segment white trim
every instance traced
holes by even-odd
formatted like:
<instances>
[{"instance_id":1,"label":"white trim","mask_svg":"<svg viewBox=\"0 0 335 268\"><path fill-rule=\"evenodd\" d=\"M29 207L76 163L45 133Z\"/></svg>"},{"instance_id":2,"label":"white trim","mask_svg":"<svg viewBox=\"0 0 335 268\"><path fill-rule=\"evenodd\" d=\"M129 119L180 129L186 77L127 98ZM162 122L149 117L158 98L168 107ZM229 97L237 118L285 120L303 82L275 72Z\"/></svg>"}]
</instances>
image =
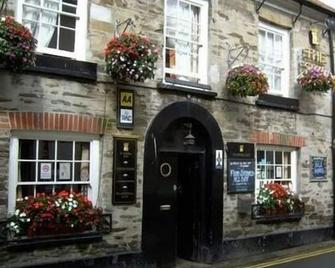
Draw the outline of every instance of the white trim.
<instances>
[{"instance_id":1,"label":"white trim","mask_svg":"<svg viewBox=\"0 0 335 268\"><path fill-rule=\"evenodd\" d=\"M14 213L17 196L17 191L16 189L18 185L30 185L34 186L41 185L87 185L89 198L92 202L93 205L96 205L99 186L99 181L100 159L99 154L100 150L99 145L100 143L98 139L92 139L92 135L83 136L71 135L71 140L69 134L41 133L32 133L14 132L14 135L11 137L10 142L8 183L8 215L12 215ZM54 180L46 182L38 181L38 164L36 164L35 177L36 175L35 181L23 182L18 182L18 176L19 162L32 162L39 163L45 161L54 163ZM73 142L73 146L75 146L75 142L90 142L90 160L75 160L75 151L73 147L73 155L72 160L67 160L63 161L59 159L56 160L57 148L57 142L62 141L69 141ZM56 174L57 172L56 163L65 162L72 163L72 173L74 176L74 167L75 163L89 163L89 181L74 181L73 175L71 181L56 181ZM19 158L19 139L29 139L37 141L36 148L36 158L22 161ZM39 140L51 140L55 141L55 154L54 159L46 160L38 159L38 152Z\"/></svg>"},{"instance_id":2,"label":"white trim","mask_svg":"<svg viewBox=\"0 0 335 268\"><path fill-rule=\"evenodd\" d=\"M13 215L15 210L16 200L16 188L18 177L18 151L19 145L18 147L19 141L18 143L19 139L14 137L10 139L9 154L9 160L8 169L9 167L8 176L8 215Z\"/></svg>"},{"instance_id":3,"label":"white trim","mask_svg":"<svg viewBox=\"0 0 335 268\"><path fill-rule=\"evenodd\" d=\"M73 14L60 11L56 12L59 14L65 14L76 18L75 39L74 52L64 51L64 50L42 47L37 46L36 52L41 53L50 54L64 57L73 58L79 60L85 61L86 59L87 30L88 10L88 0L79 0L76 9L76 14ZM22 23L23 13L23 8L24 0L18 0L16 8L16 19ZM26 5L32 6L30 3Z\"/></svg>"},{"instance_id":4,"label":"white trim","mask_svg":"<svg viewBox=\"0 0 335 268\"><path fill-rule=\"evenodd\" d=\"M189 72L185 73L177 70L166 67L165 62L166 64L166 53L167 45L166 47L167 27L167 0L164 0L164 32L163 55L163 83L166 83L165 78L166 73L170 73L187 76L194 78L199 78L199 83L203 84L207 84L208 50L208 2L201 0L177 0L177 3L182 2L188 3L188 4L199 7L200 10L199 19L200 34L198 43L202 44L202 47L199 48L198 61L198 73Z\"/></svg>"},{"instance_id":5,"label":"white trim","mask_svg":"<svg viewBox=\"0 0 335 268\"><path fill-rule=\"evenodd\" d=\"M270 86L268 93L271 94L278 95L286 97L289 97L290 75L290 53L291 55L290 46L290 40L289 31L285 29L281 28L261 22L259 22L259 27L257 28L267 32L271 32L275 34L280 35L282 38L282 57L283 61L282 62L282 67L283 71L281 73L281 90L280 92L273 90L272 91Z\"/></svg>"}]
</instances>

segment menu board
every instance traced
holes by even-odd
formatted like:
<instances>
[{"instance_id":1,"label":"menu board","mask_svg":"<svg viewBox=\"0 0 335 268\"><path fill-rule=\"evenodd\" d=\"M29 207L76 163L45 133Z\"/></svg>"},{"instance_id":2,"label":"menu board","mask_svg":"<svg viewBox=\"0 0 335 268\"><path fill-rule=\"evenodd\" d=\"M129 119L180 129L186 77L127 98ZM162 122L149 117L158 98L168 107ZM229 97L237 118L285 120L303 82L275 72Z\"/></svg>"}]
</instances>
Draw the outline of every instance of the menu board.
<instances>
[{"instance_id":1,"label":"menu board","mask_svg":"<svg viewBox=\"0 0 335 268\"><path fill-rule=\"evenodd\" d=\"M251 159L228 159L228 193L243 193L254 192L255 174L255 161Z\"/></svg>"},{"instance_id":2,"label":"menu board","mask_svg":"<svg viewBox=\"0 0 335 268\"><path fill-rule=\"evenodd\" d=\"M324 157L311 156L311 181L326 181L327 167L327 159L328 158Z\"/></svg>"}]
</instances>

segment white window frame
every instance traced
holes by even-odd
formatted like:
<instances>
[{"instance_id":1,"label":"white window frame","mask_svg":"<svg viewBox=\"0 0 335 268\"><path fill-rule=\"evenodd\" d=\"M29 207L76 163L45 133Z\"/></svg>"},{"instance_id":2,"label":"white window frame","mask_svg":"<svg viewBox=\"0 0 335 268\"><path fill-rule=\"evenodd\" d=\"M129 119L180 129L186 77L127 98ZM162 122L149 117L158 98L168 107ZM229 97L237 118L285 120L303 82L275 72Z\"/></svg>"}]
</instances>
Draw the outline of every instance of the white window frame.
<instances>
[{"instance_id":1,"label":"white window frame","mask_svg":"<svg viewBox=\"0 0 335 268\"><path fill-rule=\"evenodd\" d=\"M283 59L281 67L283 71L281 73L281 91L272 90L270 86L269 89L268 93L270 94L277 95L285 97L289 97L290 67L290 53L291 55L290 46L290 37L289 30L288 30L281 28L268 24L259 21L259 25L258 30L262 30L264 31L273 33L277 35L281 35L282 37L282 45L283 43L282 51ZM259 32L258 34L258 39L259 37ZM266 64L268 63L263 63Z\"/></svg>"},{"instance_id":2,"label":"white window frame","mask_svg":"<svg viewBox=\"0 0 335 268\"><path fill-rule=\"evenodd\" d=\"M256 152L255 175L256 173L255 182L255 197L256 199L259 192L260 186L260 181L264 181L265 183L264 184L277 181L287 181L289 180L281 179L268 179L262 180L258 179L258 168L257 153L259 150L266 151L275 151L288 152L290 153L291 161L290 168L291 166L291 180L290 178L291 184L289 185L289 189L294 192L297 193L297 171L298 151L296 148L292 147L277 146L257 145L255 154ZM275 171L275 163L271 164L270 164L274 169L274 173ZM284 166L284 163L282 163L282 166ZM280 172L284 172L283 170ZM264 165L267 166L267 164Z\"/></svg>"},{"instance_id":3,"label":"white window frame","mask_svg":"<svg viewBox=\"0 0 335 268\"><path fill-rule=\"evenodd\" d=\"M201 0L177 0L178 2L181 1L200 8L200 36L199 43L203 45L199 48L198 63L198 73L184 73L175 69L170 68L166 67L166 47L167 25L167 0L163 3L165 4L164 9L164 37L163 60L163 83L170 84L164 79L167 73L179 75L183 75L199 79L199 84L207 84L207 79L208 43L208 2Z\"/></svg>"},{"instance_id":4,"label":"white window frame","mask_svg":"<svg viewBox=\"0 0 335 268\"><path fill-rule=\"evenodd\" d=\"M19 161L19 139L43 140L62 141L90 142L90 154L89 183L87 183L88 187L88 198L92 201L92 205L96 205L98 196L100 167L99 146L99 141L97 137L89 135L78 135L59 133L32 133L21 132L17 133L14 133L10 140L9 164L8 187L8 215L12 215L14 213L16 204L17 196L18 177L19 167L18 165ZM72 181L65 182L63 181L58 182L54 181L49 183L53 185L76 184ZM46 183L40 182L42 183L35 182L34 185L43 185ZM30 183L19 183L23 185Z\"/></svg>"},{"instance_id":5,"label":"white window frame","mask_svg":"<svg viewBox=\"0 0 335 268\"><path fill-rule=\"evenodd\" d=\"M78 0L76 11L76 15L59 11L57 12L61 14L63 13L76 18L75 41L74 52L71 52L52 48L40 47L37 42L37 47L36 51L43 54L50 54L65 57L71 58L84 61L86 60L86 50L87 28L87 22L88 4L87 0ZM35 6L32 4L28 4L24 3L24 0L18 0L17 4L16 13L16 17L18 21L22 23L23 15L23 5ZM36 6L35 7L40 8Z\"/></svg>"}]
</instances>

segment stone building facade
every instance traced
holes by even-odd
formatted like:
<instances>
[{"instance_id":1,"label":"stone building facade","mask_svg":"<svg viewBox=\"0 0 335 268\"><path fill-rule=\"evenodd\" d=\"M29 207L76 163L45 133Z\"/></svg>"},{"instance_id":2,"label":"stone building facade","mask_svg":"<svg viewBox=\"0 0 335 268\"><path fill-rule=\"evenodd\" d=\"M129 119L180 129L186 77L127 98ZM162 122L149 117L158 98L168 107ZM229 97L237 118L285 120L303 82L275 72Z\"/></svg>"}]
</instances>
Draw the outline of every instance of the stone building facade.
<instances>
[{"instance_id":1,"label":"stone building facade","mask_svg":"<svg viewBox=\"0 0 335 268\"><path fill-rule=\"evenodd\" d=\"M332 113L331 93L313 94L303 92L295 82L303 59L303 50L309 49L318 55L323 55L326 67L330 66L329 44L327 34L322 36L324 21L333 10L316 1L305 1L314 5L303 5L301 12L297 1L270 0L266 1L239 0L203 1L183 1L196 6L204 1L208 7L208 18L206 88L176 83L164 83L164 15L167 3L163 0L145 1L123 0L78 0L78 6L84 4L86 27L83 34L81 54L63 58L39 54L36 68L17 74L0 69L1 84L0 89L0 217L5 218L13 211L15 200L19 193L15 169L20 161L17 156L20 140L57 140L90 142L91 156L96 157L96 163L91 163L90 176L95 177L95 187L89 186L95 204L112 215L112 232L103 236L103 244L81 248L72 245L46 250L35 250L33 255L9 252L2 248L0 261L3 268L24 260L29 265L39 261L35 256L43 256L45 262L90 258L143 252L163 263L174 263L176 246L172 247L170 259L160 259L165 245L177 243L171 237L176 236L174 214L154 214L155 209L164 205L177 206L179 201L162 198L178 191L178 176L187 176L186 172L195 162L203 166L190 175L202 182L184 182L186 187L198 186L188 197L198 204L198 215L201 235L195 239L199 245L184 245L187 257L196 261L211 262L328 239L332 236L333 220ZM261 223L251 217L251 204L255 202L256 193L230 193L227 181L228 143L253 144L255 160L259 150L296 152L290 164L295 189L305 204L305 215L298 221L288 221ZM289 49L281 55L289 61L288 88L286 94L242 98L230 96L224 88L228 71L234 65L246 63L258 65L260 56L260 23L284 29L289 37ZM134 31L143 33L162 47L162 56L159 60L154 80L137 83L115 82L104 73L104 48L117 29L115 21L134 20ZM137 146L135 180L136 201L130 204L118 204L111 202L115 193L113 187L115 144L116 139L135 140ZM118 128L118 90L129 90L134 93L134 124L132 129ZM325 161L326 176L316 182L311 175L312 157L320 157ZM172 173L179 164L177 179L170 184L159 177L159 168L165 163L172 164ZM187 149L179 139L187 132L184 123L192 123L191 131L198 147ZM16 16L26 1L8 1L7 13ZM315 47L310 44L310 29L316 30L320 44ZM223 170L215 166L216 152L223 152ZM199 194L200 183L204 183L207 192ZM162 246L160 251L152 253L157 245ZM275 171L283 174L285 166ZM189 252L188 246L198 253ZM318 63L316 57L310 59ZM195 214L186 214L192 218Z\"/></svg>"}]
</instances>

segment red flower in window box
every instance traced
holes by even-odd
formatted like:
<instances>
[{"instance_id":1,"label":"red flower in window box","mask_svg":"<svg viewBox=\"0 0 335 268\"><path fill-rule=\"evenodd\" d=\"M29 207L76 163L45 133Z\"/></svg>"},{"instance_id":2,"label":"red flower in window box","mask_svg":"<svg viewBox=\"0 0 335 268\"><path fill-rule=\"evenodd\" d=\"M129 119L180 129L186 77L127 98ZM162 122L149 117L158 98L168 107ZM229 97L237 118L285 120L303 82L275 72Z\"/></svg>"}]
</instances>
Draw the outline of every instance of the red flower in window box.
<instances>
[{"instance_id":1,"label":"red flower in window box","mask_svg":"<svg viewBox=\"0 0 335 268\"><path fill-rule=\"evenodd\" d=\"M93 208L92 203L86 197L79 193L71 193L64 191L62 191L57 194L51 195L39 194L35 197L29 196L17 201L15 214L8 220L8 226L10 231L16 236L31 236L56 234L77 233L85 231L90 231L95 230L100 226L102 215L102 211L99 209Z\"/></svg>"},{"instance_id":2,"label":"red flower in window box","mask_svg":"<svg viewBox=\"0 0 335 268\"><path fill-rule=\"evenodd\" d=\"M155 44L153 43L146 37L131 33L124 33L117 37L114 37L110 40L105 49L106 72L115 80L128 81L138 81L142 82L146 79L153 79L156 67L155 65L158 59L158 50Z\"/></svg>"},{"instance_id":3,"label":"red flower in window box","mask_svg":"<svg viewBox=\"0 0 335 268\"><path fill-rule=\"evenodd\" d=\"M20 71L34 64L35 58L34 50L35 51L37 42L28 28L19 23L12 18L13 17L6 17L1 19L0 24L0 65L4 65L4 67L13 71Z\"/></svg>"}]
</instances>

